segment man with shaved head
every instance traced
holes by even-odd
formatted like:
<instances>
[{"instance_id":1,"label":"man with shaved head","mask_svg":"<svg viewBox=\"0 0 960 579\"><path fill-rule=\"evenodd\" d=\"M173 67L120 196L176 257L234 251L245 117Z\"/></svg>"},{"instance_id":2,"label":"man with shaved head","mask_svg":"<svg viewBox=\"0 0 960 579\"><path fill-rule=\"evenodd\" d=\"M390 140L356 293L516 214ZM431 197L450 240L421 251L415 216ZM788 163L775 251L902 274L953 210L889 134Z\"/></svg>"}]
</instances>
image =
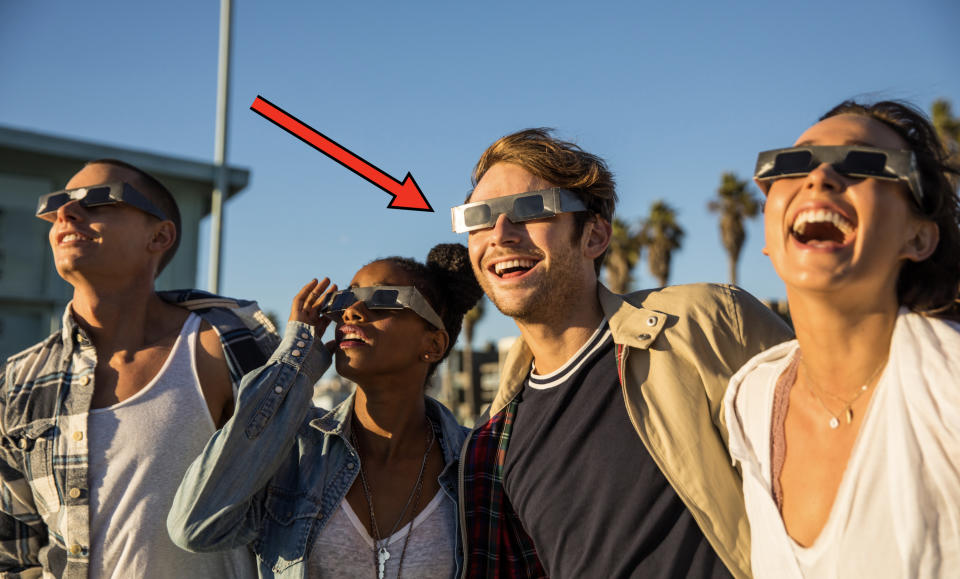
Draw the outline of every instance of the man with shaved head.
<instances>
[{"instance_id":1,"label":"man with shaved head","mask_svg":"<svg viewBox=\"0 0 960 579\"><path fill-rule=\"evenodd\" d=\"M256 571L249 551L194 555L177 549L166 534L165 518L181 476L209 438L232 414L236 389L242 374L263 364L276 345L272 326L255 304L190 290L156 292L153 281L173 257L181 237L180 214L173 196L157 179L136 167L112 158L88 162L67 184L67 189L41 196L36 216L50 222L49 240L58 274L75 288L59 330L40 343L9 358L0 373L0 575L75 577L254 577Z\"/></svg>"}]
</instances>

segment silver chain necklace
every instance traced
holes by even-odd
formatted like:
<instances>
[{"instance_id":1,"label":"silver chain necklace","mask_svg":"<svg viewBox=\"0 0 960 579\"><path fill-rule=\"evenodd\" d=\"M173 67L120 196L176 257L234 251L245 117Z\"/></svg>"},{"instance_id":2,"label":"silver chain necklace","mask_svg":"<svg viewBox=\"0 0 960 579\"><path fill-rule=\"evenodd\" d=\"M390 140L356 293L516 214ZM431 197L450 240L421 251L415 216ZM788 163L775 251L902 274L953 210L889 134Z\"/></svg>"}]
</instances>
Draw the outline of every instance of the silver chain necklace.
<instances>
[{"instance_id":1,"label":"silver chain necklace","mask_svg":"<svg viewBox=\"0 0 960 579\"><path fill-rule=\"evenodd\" d=\"M844 417L848 425L852 423L853 419L853 414L852 405L867 391L874 380L881 372L886 365L887 359L885 358L878 366L870 377L858 389L853 398L848 400L838 395L822 390L812 377L806 365L807 364L800 351L800 361L804 368L805 372L805 380L809 389L814 395L817 401L820 405L831 417L828 423L831 429L837 429L841 423L840 418ZM837 400L843 404L840 412L835 414L825 403L820 394L820 392Z\"/></svg>"},{"instance_id":2,"label":"silver chain necklace","mask_svg":"<svg viewBox=\"0 0 960 579\"><path fill-rule=\"evenodd\" d=\"M373 533L374 545L373 555L378 579L384 579L386 562L391 556L386 547L388 538L395 534L399 526L412 502L412 515L409 529L405 538L398 564L397 577L399 579L406 549L411 535L417 507L419 503L423 484L423 479L427 462L436 438L432 422L427 416L427 440L426 447L416 482L398 518L389 534L385 538L381 538L375 516L373 504L373 494L367 482L355 427L351 432L351 441L357 453L360 466L360 475L362 487L369 511L370 525Z\"/></svg>"}]
</instances>

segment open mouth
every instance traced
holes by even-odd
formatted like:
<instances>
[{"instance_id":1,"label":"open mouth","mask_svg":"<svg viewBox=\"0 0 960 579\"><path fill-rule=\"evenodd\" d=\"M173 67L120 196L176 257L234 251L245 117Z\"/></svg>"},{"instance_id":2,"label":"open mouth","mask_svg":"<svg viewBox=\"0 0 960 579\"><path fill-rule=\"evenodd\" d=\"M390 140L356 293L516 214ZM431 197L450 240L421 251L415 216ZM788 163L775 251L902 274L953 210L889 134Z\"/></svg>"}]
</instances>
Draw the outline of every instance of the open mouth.
<instances>
[{"instance_id":1,"label":"open mouth","mask_svg":"<svg viewBox=\"0 0 960 579\"><path fill-rule=\"evenodd\" d=\"M846 217L835 211L821 208L804 210L797 214L791 229L791 234L800 244L821 247L833 245L845 245L851 238L855 230L854 226Z\"/></svg>"},{"instance_id":2,"label":"open mouth","mask_svg":"<svg viewBox=\"0 0 960 579\"><path fill-rule=\"evenodd\" d=\"M60 244L64 244L81 241L92 241L92 237L82 234L78 232L70 232L63 234L61 234L59 242Z\"/></svg>"},{"instance_id":3,"label":"open mouth","mask_svg":"<svg viewBox=\"0 0 960 579\"><path fill-rule=\"evenodd\" d=\"M348 348L361 346L367 344L367 338L359 328L348 326L342 326L337 333L337 343L340 348Z\"/></svg>"},{"instance_id":4,"label":"open mouth","mask_svg":"<svg viewBox=\"0 0 960 579\"><path fill-rule=\"evenodd\" d=\"M522 276L537 264L538 260L527 258L519 258L499 262L494 264L492 268L493 273L502 279L509 279Z\"/></svg>"}]
</instances>

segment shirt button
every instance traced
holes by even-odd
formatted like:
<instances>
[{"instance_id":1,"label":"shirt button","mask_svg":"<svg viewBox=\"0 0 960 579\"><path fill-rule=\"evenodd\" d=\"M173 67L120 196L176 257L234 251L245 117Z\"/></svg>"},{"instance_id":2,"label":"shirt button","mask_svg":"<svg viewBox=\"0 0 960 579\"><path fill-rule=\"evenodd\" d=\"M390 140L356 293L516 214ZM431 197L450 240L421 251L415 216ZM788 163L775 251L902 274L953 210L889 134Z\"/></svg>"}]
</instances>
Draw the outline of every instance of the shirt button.
<instances>
[{"instance_id":1,"label":"shirt button","mask_svg":"<svg viewBox=\"0 0 960 579\"><path fill-rule=\"evenodd\" d=\"M353 464L352 462L347 464L347 468L351 470L354 468L354 462Z\"/></svg>"},{"instance_id":2,"label":"shirt button","mask_svg":"<svg viewBox=\"0 0 960 579\"><path fill-rule=\"evenodd\" d=\"M81 431L75 431L72 436L73 440L80 442L83 438L83 432Z\"/></svg>"},{"instance_id":3,"label":"shirt button","mask_svg":"<svg viewBox=\"0 0 960 579\"><path fill-rule=\"evenodd\" d=\"M81 494L81 490L78 488L71 488L69 492L69 496L74 499L79 498Z\"/></svg>"},{"instance_id":4,"label":"shirt button","mask_svg":"<svg viewBox=\"0 0 960 579\"><path fill-rule=\"evenodd\" d=\"M278 394L282 393L283 392L283 388L280 386L276 386L274 389L274 391Z\"/></svg>"},{"instance_id":5,"label":"shirt button","mask_svg":"<svg viewBox=\"0 0 960 579\"><path fill-rule=\"evenodd\" d=\"M80 383L82 386L86 386L90 383L91 379L90 375L89 374L84 376L80 379Z\"/></svg>"},{"instance_id":6,"label":"shirt button","mask_svg":"<svg viewBox=\"0 0 960 579\"><path fill-rule=\"evenodd\" d=\"M298 341L297 343L297 347L302 348L306 346L306 343L303 341Z\"/></svg>"},{"instance_id":7,"label":"shirt button","mask_svg":"<svg viewBox=\"0 0 960 579\"><path fill-rule=\"evenodd\" d=\"M301 354L300 350L293 350L291 353L291 355L295 357L299 357Z\"/></svg>"},{"instance_id":8,"label":"shirt button","mask_svg":"<svg viewBox=\"0 0 960 579\"><path fill-rule=\"evenodd\" d=\"M647 325L653 327L651 326L656 326L659 320L655 317L649 317L647 320Z\"/></svg>"},{"instance_id":9,"label":"shirt button","mask_svg":"<svg viewBox=\"0 0 960 579\"><path fill-rule=\"evenodd\" d=\"M81 546L77 544L74 544L69 547L70 554L76 555L80 554L81 550L82 550Z\"/></svg>"},{"instance_id":10,"label":"shirt button","mask_svg":"<svg viewBox=\"0 0 960 579\"><path fill-rule=\"evenodd\" d=\"M306 339L307 339L310 337L308 333L304 332L305 333L301 333L300 337L305 340Z\"/></svg>"}]
</instances>

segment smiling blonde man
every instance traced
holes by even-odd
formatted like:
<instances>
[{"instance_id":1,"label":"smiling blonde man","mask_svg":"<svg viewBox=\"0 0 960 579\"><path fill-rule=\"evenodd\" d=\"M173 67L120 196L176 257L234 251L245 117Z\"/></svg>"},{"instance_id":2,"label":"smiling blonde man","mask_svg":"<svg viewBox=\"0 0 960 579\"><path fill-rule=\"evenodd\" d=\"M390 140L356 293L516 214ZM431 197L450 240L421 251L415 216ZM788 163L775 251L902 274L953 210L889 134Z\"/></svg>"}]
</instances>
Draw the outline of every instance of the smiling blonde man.
<instances>
[{"instance_id":1,"label":"smiling blonde man","mask_svg":"<svg viewBox=\"0 0 960 579\"><path fill-rule=\"evenodd\" d=\"M462 485L466 577L747 577L749 573L749 540L739 477L726 452L721 403L728 378L755 353L791 337L788 329L772 312L739 288L704 284L647 290L624 296L613 294L598 282L598 273L610 239L616 196L613 178L604 161L540 128L503 137L484 152L473 173L474 188L466 204L453 209L454 231L468 232L471 261L477 278L494 305L517 322L521 336L507 358L496 397L471 434L463 452Z\"/></svg>"}]
</instances>

